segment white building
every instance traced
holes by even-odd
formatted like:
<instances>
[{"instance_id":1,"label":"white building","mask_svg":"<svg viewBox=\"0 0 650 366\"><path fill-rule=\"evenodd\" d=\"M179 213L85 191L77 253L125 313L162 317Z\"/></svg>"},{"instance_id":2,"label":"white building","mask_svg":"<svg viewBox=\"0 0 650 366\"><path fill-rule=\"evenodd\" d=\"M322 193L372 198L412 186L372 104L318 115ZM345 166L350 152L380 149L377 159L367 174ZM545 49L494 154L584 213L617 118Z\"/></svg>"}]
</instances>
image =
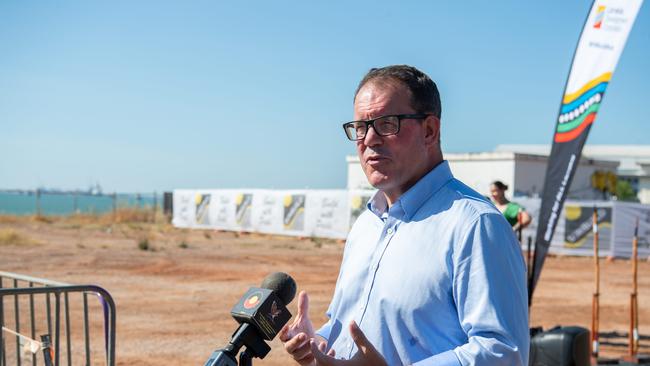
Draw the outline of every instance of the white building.
<instances>
[{"instance_id":1,"label":"white building","mask_svg":"<svg viewBox=\"0 0 650 366\"><path fill-rule=\"evenodd\" d=\"M535 197L541 195L543 187L548 157L542 155L504 151L494 152L455 154L450 153L444 154L445 159L449 161L452 172L454 176L480 193L489 196L489 187L492 181L499 180L510 187L505 195L510 199L519 196ZM583 157L580 162L569 191L568 198L585 200L602 199L604 194L592 188L591 178L594 172L598 171L615 173L619 165L617 161L594 160ZM349 155L346 159L348 164L348 189L371 189L361 168L358 157Z\"/></svg>"},{"instance_id":2,"label":"white building","mask_svg":"<svg viewBox=\"0 0 650 366\"><path fill-rule=\"evenodd\" d=\"M489 196L489 187L492 182L499 180L510 187L505 195L509 198L521 196L534 197L541 196L544 182L548 158L548 156L510 152L489 152L485 153L445 154L445 158L449 161L454 176L480 193ZM619 162L588 159L583 158L580 161L568 194L568 199L588 200L603 199L603 193L592 188L591 178L595 171L615 173Z\"/></svg>"},{"instance_id":3,"label":"white building","mask_svg":"<svg viewBox=\"0 0 650 366\"><path fill-rule=\"evenodd\" d=\"M586 144L582 152L583 158L616 161L620 163L617 169L618 178L630 182L633 189L637 192L637 196L641 203L650 203L650 145L592 145ZM500 152L512 152L544 155L548 155L550 151L550 145L498 145L495 151Z\"/></svg>"}]
</instances>

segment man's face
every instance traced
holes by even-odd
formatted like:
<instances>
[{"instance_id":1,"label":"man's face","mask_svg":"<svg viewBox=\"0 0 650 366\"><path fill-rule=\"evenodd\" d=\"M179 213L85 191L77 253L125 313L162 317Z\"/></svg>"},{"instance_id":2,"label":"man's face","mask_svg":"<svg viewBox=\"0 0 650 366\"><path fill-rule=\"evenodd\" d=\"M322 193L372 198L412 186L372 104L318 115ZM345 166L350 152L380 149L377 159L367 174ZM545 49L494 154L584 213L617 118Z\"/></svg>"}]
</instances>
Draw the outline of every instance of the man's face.
<instances>
[{"instance_id":1,"label":"man's face","mask_svg":"<svg viewBox=\"0 0 650 366\"><path fill-rule=\"evenodd\" d=\"M372 186L381 190L393 201L419 180L425 172L430 158L425 143L425 129L422 125L423 121L409 120L401 120L401 126L398 134L389 136L379 136L373 128L369 127L365 139L356 142L357 151L361 165L368 180ZM410 102L411 94L407 87L397 81L371 81L362 87L356 97L354 104L354 120L367 120L386 115L411 114L418 112L413 109Z\"/></svg>"}]
</instances>

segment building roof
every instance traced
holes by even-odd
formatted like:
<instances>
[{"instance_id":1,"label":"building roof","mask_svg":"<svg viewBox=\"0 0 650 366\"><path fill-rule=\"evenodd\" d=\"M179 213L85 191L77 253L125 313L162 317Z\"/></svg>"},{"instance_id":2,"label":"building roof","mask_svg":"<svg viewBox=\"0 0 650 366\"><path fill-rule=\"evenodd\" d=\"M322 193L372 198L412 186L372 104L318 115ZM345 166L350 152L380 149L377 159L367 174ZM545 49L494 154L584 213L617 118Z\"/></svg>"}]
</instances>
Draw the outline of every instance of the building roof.
<instances>
[{"instance_id":1,"label":"building roof","mask_svg":"<svg viewBox=\"0 0 650 366\"><path fill-rule=\"evenodd\" d=\"M444 153L444 159L451 161L484 161L507 160L529 160L546 161L547 157L543 155L537 154L520 153L518 152L503 151L501 152L455 153Z\"/></svg>"},{"instance_id":2,"label":"building roof","mask_svg":"<svg viewBox=\"0 0 650 366\"><path fill-rule=\"evenodd\" d=\"M541 154L527 153L508 151L496 151L492 152L462 153L445 153L444 158L450 162L471 161L509 161L513 160L520 161L541 161L545 162L549 159L547 154ZM620 162L610 160L587 158L590 161L585 161L585 159L581 159L581 164L596 164L600 166L605 166L615 170L618 166ZM345 157L347 163L359 163L359 158L355 155L349 155Z\"/></svg>"},{"instance_id":3,"label":"building roof","mask_svg":"<svg viewBox=\"0 0 650 366\"><path fill-rule=\"evenodd\" d=\"M648 175L641 165L646 165L650 163L650 145L585 145L581 155L590 159L594 159L614 161L618 161L620 164L617 171L619 175L642 176ZM548 155L551 149L551 145L539 144L504 144L496 146L495 151L500 152L512 152Z\"/></svg>"},{"instance_id":4,"label":"building roof","mask_svg":"<svg viewBox=\"0 0 650 366\"><path fill-rule=\"evenodd\" d=\"M650 160L650 145L592 145L586 144L583 149L583 155L587 156L600 157L610 156L613 157L631 157ZM495 151L524 152L537 154L548 155L552 146L544 144L502 144L496 146Z\"/></svg>"}]
</instances>

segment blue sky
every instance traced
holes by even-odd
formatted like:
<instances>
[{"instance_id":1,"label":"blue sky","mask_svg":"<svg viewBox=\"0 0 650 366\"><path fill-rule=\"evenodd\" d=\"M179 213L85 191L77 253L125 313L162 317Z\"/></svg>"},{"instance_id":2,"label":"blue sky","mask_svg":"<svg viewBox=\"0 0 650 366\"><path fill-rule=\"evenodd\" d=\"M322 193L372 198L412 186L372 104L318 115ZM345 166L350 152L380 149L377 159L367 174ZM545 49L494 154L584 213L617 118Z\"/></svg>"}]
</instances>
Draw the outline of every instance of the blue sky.
<instances>
[{"instance_id":1,"label":"blue sky","mask_svg":"<svg viewBox=\"0 0 650 366\"><path fill-rule=\"evenodd\" d=\"M186 188L344 188L346 180L345 155L354 154L354 147L345 138L340 124L352 117L352 97L358 81L369 68L399 63L412 64L429 74L439 86L443 101L442 134L444 152L486 152L503 143L550 143L564 85L582 25L592 2L588 1L503 2L415 1L279 1L109 1L6 1L0 2L0 188L83 188L98 181L106 191L147 192ZM650 11L648 4L642 7L588 140L589 144L647 144L650 138L646 108L650 95Z\"/></svg>"}]
</instances>

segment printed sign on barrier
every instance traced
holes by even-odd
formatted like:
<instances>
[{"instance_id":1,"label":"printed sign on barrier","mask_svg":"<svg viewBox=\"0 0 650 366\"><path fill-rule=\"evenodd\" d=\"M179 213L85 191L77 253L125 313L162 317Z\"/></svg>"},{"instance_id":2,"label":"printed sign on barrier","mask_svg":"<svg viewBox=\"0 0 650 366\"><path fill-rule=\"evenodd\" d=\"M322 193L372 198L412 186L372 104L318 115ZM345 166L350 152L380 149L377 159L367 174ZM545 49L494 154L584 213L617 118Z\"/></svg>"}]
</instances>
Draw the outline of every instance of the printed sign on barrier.
<instances>
[{"instance_id":1,"label":"printed sign on barrier","mask_svg":"<svg viewBox=\"0 0 650 366\"><path fill-rule=\"evenodd\" d=\"M310 236L343 239L347 236L349 218L347 200L347 191L343 190L316 190L307 192L306 199L306 208L305 215L306 223L305 232Z\"/></svg>"},{"instance_id":2,"label":"printed sign on barrier","mask_svg":"<svg viewBox=\"0 0 650 366\"><path fill-rule=\"evenodd\" d=\"M284 195L283 202L284 203L283 220L284 230L291 232L303 232L305 228L305 206L306 196L304 193L294 194L289 193Z\"/></svg>"},{"instance_id":3,"label":"printed sign on barrier","mask_svg":"<svg viewBox=\"0 0 650 366\"><path fill-rule=\"evenodd\" d=\"M212 195L208 193L195 193L195 222L197 226L201 226L210 227L210 207Z\"/></svg>"},{"instance_id":4,"label":"printed sign on barrier","mask_svg":"<svg viewBox=\"0 0 650 366\"><path fill-rule=\"evenodd\" d=\"M193 200L194 195L194 191L186 190L175 190L173 193L173 217L172 224L177 227L186 228L192 227L195 220L195 208Z\"/></svg>"},{"instance_id":5,"label":"printed sign on barrier","mask_svg":"<svg viewBox=\"0 0 650 366\"><path fill-rule=\"evenodd\" d=\"M284 209L281 192L268 190L262 190L256 192L253 198L253 208L252 212L253 230L257 232L271 234L279 234L283 233L283 209Z\"/></svg>"},{"instance_id":6,"label":"printed sign on barrier","mask_svg":"<svg viewBox=\"0 0 650 366\"><path fill-rule=\"evenodd\" d=\"M211 228L225 230L244 230L259 233L344 239L354 222L367 208L367 202L376 191L368 190L175 190L173 194L173 225L182 228ZM599 215L599 255L604 256L610 255L630 258L635 222L639 218L639 256L644 257L650 256L650 205L610 201L568 201L559 218L556 233L549 249L551 253L589 256L593 255L593 238L591 222L593 207L597 208ZM540 205L539 198L517 198L513 200L523 206L533 219L532 224L524 230L522 248L526 249L528 236L534 235Z\"/></svg>"},{"instance_id":7,"label":"printed sign on barrier","mask_svg":"<svg viewBox=\"0 0 650 366\"><path fill-rule=\"evenodd\" d=\"M367 208L367 204L370 199L376 191L364 190L351 190L348 195L349 215L349 228L351 228L354 223L357 219Z\"/></svg>"},{"instance_id":8,"label":"printed sign on barrier","mask_svg":"<svg viewBox=\"0 0 650 366\"><path fill-rule=\"evenodd\" d=\"M564 241L565 248L570 249L583 249L593 253L593 223L594 207L574 204L567 204L564 209L565 218ZM599 250L609 252L610 248L610 242L612 218L612 207L595 207L598 216Z\"/></svg>"},{"instance_id":9,"label":"printed sign on barrier","mask_svg":"<svg viewBox=\"0 0 650 366\"><path fill-rule=\"evenodd\" d=\"M250 192L241 192L236 194L235 199L235 217L236 225L239 229L244 230L249 230L253 228L252 219L252 208L253 198L254 194Z\"/></svg>"}]
</instances>

